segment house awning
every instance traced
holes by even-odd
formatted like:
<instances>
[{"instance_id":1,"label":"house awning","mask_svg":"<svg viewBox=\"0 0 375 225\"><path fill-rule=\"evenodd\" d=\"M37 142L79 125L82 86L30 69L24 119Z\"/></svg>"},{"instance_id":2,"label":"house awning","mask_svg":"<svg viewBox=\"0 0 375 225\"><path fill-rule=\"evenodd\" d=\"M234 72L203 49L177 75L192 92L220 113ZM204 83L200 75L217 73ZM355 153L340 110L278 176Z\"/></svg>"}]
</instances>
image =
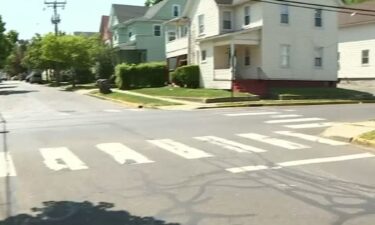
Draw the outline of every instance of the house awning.
<instances>
[{"instance_id":1,"label":"house awning","mask_svg":"<svg viewBox=\"0 0 375 225\"><path fill-rule=\"evenodd\" d=\"M213 42L215 46L228 45L228 44L249 45L259 45L260 41L260 35L261 27L255 27L257 28L252 28L244 30L233 32L223 34L209 37L205 38L197 39L197 42L203 43L208 41Z\"/></svg>"}]
</instances>

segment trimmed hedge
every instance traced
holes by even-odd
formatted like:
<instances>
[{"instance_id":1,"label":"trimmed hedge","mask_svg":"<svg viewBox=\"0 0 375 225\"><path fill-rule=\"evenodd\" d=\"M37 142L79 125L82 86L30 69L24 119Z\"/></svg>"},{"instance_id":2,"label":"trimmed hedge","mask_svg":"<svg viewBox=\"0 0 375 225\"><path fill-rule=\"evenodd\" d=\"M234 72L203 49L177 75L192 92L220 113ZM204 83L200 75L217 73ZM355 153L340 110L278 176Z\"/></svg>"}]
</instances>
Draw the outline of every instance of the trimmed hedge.
<instances>
[{"instance_id":1,"label":"trimmed hedge","mask_svg":"<svg viewBox=\"0 0 375 225\"><path fill-rule=\"evenodd\" d=\"M198 88L200 83L200 71L199 66L195 65L191 65L187 66L183 66L178 68L173 72L171 74L173 83L174 83L181 87L194 88Z\"/></svg>"},{"instance_id":2,"label":"trimmed hedge","mask_svg":"<svg viewBox=\"0 0 375 225\"><path fill-rule=\"evenodd\" d=\"M126 64L121 64L117 65L115 69L116 81L116 85L121 89L141 88L152 87L158 87L165 86L168 80L167 73L167 67L165 63L154 62L154 63L131 64L132 65Z\"/></svg>"}]
</instances>

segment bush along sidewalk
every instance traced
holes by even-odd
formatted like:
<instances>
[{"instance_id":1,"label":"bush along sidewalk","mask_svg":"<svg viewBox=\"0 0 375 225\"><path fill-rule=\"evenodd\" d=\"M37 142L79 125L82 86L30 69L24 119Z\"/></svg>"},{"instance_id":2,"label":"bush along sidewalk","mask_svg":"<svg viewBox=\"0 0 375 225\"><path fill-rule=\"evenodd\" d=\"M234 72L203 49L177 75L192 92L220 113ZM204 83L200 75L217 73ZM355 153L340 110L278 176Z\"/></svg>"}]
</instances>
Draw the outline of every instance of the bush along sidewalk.
<instances>
[{"instance_id":1,"label":"bush along sidewalk","mask_svg":"<svg viewBox=\"0 0 375 225\"><path fill-rule=\"evenodd\" d=\"M135 88L160 87L166 85L168 78L167 68L165 63L157 62L152 63L145 63L136 65L134 64L128 65L130 64L121 64L116 66L115 77L116 75L116 83L119 89L125 90Z\"/></svg>"},{"instance_id":2,"label":"bush along sidewalk","mask_svg":"<svg viewBox=\"0 0 375 225\"><path fill-rule=\"evenodd\" d=\"M172 81L175 84L181 87L192 88L198 88L200 84L200 71L199 66L195 65L191 65L187 66L183 66L178 68L173 72L171 73Z\"/></svg>"}]
</instances>

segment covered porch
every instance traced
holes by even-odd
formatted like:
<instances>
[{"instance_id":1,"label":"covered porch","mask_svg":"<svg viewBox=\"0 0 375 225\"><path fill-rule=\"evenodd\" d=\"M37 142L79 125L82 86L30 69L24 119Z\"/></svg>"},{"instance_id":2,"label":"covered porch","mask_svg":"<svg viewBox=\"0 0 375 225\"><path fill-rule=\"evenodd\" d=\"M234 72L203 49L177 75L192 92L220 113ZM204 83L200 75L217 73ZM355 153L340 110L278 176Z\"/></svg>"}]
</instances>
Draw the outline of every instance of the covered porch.
<instances>
[{"instance_id":1,"label":"covered porch","mask_svg":"<svg viewBox=\"0 0 375 225\"><path fill-rule=\"evenodd\" d=\"M255 79L259 78L262 64L261 59L260 34L260 29L251 31L250 30L226 34L211 38L205 40L212 40L213 56L213 77L214 81L230 81L240 79Z\"/></svg>"}]
</instances>

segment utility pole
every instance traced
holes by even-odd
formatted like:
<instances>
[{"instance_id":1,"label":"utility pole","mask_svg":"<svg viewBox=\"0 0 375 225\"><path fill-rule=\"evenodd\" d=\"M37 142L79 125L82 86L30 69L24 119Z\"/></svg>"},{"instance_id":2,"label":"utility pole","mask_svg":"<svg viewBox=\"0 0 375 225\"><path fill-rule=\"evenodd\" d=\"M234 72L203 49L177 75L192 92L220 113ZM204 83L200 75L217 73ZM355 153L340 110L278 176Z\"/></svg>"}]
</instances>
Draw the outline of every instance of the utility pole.
<instances>
[{"instance_id":1,"label":"utility pole","mask_svg":"<svg viewBox=\"0 0 375 225\"><path fill-rule=\"evenodd\" d=\"M54 13L51 19L52 24L54 24L55 28L55 35L57 36L59 32L58 25L61 21L60 15L58 13L58 8L60 8L64 9L67 2L66 0L64 1L56 1L58 0L52 1L47 1L45 0L44 3L48 8L53 8Z\"/></svg>"},{"instance_id":2,"label":"utility pole","mask_svg":"<svg viewBox=\"0 0 375 225\"><path fill-rule=\"evenodd\" d=\"M60 15L58 14L58 10L59 8L64 9L67 2L66 0L62 1L56 1L58 0L53 1L49 1L45 0L44 3L47 7L48 8L53 8L54 15L53 13L51 20L52 24L54 24L55 28L55 36L59 36L59 32L58 25L61 21ZM60 84L60 72L59 68L58 63L55 63L54 68L54 74L56 81L56 85L59 86Z\"/></svg>"}]
</instances>

